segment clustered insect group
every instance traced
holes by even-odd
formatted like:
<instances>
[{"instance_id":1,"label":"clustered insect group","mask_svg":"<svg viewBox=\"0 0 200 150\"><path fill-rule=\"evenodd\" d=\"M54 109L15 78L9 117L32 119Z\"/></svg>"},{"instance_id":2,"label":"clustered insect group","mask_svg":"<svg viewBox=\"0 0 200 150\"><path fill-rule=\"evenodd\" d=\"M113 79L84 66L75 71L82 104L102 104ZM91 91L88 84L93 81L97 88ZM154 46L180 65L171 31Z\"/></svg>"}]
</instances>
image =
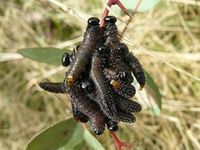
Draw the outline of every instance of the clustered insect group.
<instances>
[{"instance_id":1,"label":"clustered insect group","mask_svg":"<svg viewBox=\"0 0 200 150\"><path fill-rule=\"evenodd\" d=\"M118 31L116 24L116 18L113 16L108 16L104 18L105 26L103 27L99 27L99 19L93 17L89 19L86 31L85 30L83 41L77 47L72 54L64 53L62 60L62 64L65 66L69 66L69 70L66 73L64 82L54 83L39 83L40 87L50 92L57 93L68 93L71 98L73 116L77 120L84 123L89 121L92 127L92 130L98 135L103 134L106 125L110 131L118 131L118 122L126 122L130 123L136 120L132 112L140 112L142 108L140 104L129 99L134 96L136 91L134 86L131 84L133 80L132 73L140 85L141 89L145 84L145 76L142 67L137 58L130 53L127 46L123 43L120 42Z\"/></svg>"}]
</instances>

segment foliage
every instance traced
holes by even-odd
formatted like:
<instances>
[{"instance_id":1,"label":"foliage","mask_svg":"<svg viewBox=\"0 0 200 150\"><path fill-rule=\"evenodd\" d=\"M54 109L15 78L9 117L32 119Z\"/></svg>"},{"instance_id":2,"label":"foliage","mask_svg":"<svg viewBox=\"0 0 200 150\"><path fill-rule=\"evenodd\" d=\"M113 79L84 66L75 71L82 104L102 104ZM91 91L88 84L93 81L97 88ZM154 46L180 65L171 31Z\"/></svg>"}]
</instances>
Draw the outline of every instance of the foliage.
<instances>
[{"instance_id":1,"label":"foliage","mask_svg":"<svg viewBox=\"0 0 200 150\"><path fill-rule=\"evenodd\" d=\"M51 150L60 149L58 150L67 149L73 149L78 145L82 144L82 143L84 140L92 147L97 150L104 150L104 148L102 146L96 139L87 129L83 129L79 123L75 122L73 118L69 118L68 120L62 121L52 125L43 131L41 132L32 139L28 145L27 144L26 150L42 150L46 149Z\"/></svg>"},{"instance_id":2,"label":"foliage","mask_svg":"<svg viewBox=\"0 0 200 150\"><path fill-rule=\"evenodd\" d=\"M25 57L26 58L28 58L34 60L38 62L43 62L48 64L57 65L61 65L61 60L63 53L68 52L65 50L54 48L50 48L46 47L44 48L27 48L18 50L18 53Z\"/></svg>"}]
</instances>

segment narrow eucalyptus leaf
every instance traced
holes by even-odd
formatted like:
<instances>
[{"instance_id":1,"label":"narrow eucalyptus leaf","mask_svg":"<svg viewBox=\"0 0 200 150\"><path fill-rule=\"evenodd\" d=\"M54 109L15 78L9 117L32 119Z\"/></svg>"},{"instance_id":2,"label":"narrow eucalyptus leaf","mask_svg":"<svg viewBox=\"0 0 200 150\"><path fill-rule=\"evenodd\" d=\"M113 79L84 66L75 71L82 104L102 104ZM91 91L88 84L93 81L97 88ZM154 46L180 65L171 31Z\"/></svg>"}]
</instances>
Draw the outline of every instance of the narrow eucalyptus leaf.
<instances>
[{"instance_id":1,"label":"narrow eucalyptus leaf","mask_svg":"<svg viewBox=\"0 0 200 150\"><path fill-rule=\"evenodd\" d=\"M50 47L42 47L40 48L31 48L19 49L18 52L20 54L26 58L28 58L35 61L41 62L52 65L57 65L57 66L61 65L61 60L63 53L68 52L69 52L69 50L63 49L54 48Z\"/></svg>"},{"instance_id":2,"label":"narrow eucalyptus leaf","mask_svg":"<svg viewBox=\"0 0 200 150\"><path fill-rule=\"evenodd\" d=\"M33 138L28 144L26 148L26 150L49 150L64 149L70 145L71 145L70 148L72 148L81 143L83 139L83 130L80 125L79 123L75 122L73 118L70 118L70 119L63 121L57 123L45 129ZM76 141L75 139L76 137Z\"/></svg>"}]
</instances>

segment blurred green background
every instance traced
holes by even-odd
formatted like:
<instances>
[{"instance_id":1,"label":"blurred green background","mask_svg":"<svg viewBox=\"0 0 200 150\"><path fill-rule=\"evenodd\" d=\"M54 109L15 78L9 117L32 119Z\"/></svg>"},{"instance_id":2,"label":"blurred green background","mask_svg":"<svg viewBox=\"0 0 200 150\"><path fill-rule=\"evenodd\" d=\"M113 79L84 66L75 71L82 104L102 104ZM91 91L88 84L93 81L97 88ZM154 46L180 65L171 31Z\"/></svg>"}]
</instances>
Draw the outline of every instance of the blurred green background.
<instances>
[{"instance_id":1,"label":"blurred green background","mask_svg":"<svg viewBox=\"0 0 200 150\"><path fill-rule=\"evenodd\" d=\"M137 91L137 95L134 98L142 104L143 108L142 112L137 114L137 121L133 124L120 124L120 129L117 133L119 137L125 141L130 142L134 144L133 150L195 150L200 149L200 39L200 2L193 0L187 1L169 0L159 2L156 6L143 12L138 12L134 17L123 37L122 41L128 45L130 51L134 53L151 76L159 88L162 98L162 109L160 111L155 100L155 95L150 89L146 88L142 91ZM31 138L37 133L55 122L63 120L71 116L71 105L69 100L69 96L49 93L41 90L36 83L43 81L62 81L67 70L66 68L40 63L27 59L23 59L15 55L18 49L30 47L52 47L72 49L81 41L83 33L85 29L87 19L91 16L101 17L105 3L101 0L60 0L58 5L47 0L0 0L0 110L0 150L19 150L23 149ZM108 131L106 131L103 135L96 137L106 149L114 150L115 148ZM110 15L115 15L118 19L119 32L123 31L129 17L118 13L114 9ZM84 150L91 149L85 142L78 149Z\"/></svg>"}]
</instances>

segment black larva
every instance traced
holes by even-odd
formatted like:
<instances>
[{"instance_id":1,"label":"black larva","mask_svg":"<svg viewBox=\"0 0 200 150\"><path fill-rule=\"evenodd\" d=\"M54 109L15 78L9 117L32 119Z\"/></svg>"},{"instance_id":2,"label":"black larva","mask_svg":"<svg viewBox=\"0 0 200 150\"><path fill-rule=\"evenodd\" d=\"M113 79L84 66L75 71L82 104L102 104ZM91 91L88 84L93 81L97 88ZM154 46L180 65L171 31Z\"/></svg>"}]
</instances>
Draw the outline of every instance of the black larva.
<instances>
[{"instance_id":1,"label":"black larva","mask_svg":"<svg viewBox=\"0 0 200 150\"><path fill-rule=\"evenodd\" d=\"M99 42L100 44L101 37L99 23L99 19L97 18L90 18L88 21L88 25L82 42L78 48L76 55L76 56L70 66L69 70L67 71L66 78L66 82L68 86L73 86L73 85L78 79L81 75L83 71L87 69L87 65L90 64L91 58L92 55L95 49L95 46L96 48Z\"/></svg>"},{"instance_id":2,"label":"black larva","mask_svg":"<svg viewBox=\"0 0 200 150\"><path fill-rule=\"evenodd\" d=\"M128 52L128 47L124 44L120 42L118 33L117 28L116 24L115 26L116 18L113 16L107 16L105 19L105 27L104 34L106 41L106 43L105 41L106 46L110 47L111 51L110 56L111 62L111 66L113 66L115 70L117 70L123 72L125 71L130 77L131 73L132 71L134 75L140 85L140 86L142 89L145 84L145 77L144 72L141 65L136 57L132 55L132 54Z\"/></svg>"}]
</instances>

